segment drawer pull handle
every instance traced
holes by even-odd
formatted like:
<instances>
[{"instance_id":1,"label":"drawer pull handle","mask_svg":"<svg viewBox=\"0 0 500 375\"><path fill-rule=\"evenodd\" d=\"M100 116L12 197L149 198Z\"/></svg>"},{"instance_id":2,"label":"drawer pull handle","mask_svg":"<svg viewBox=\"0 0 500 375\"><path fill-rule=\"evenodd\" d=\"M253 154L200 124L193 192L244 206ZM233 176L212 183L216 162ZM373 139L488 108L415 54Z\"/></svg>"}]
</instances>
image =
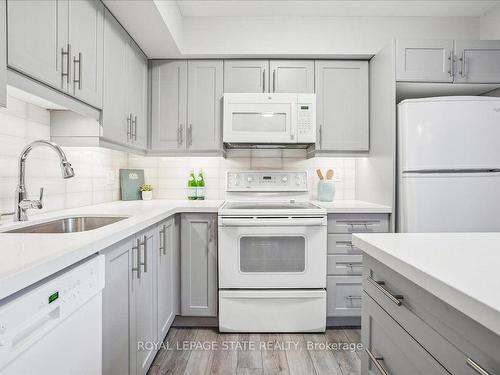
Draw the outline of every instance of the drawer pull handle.
<instances>
[{"instance_id":1,"label":"drawer pull handle","mask_svg":"<svg viewBox=\"0 0 500 375\"><path fill-rule=\"evenodd\" d=\"M363 298L360 296L346 296L346 299L349 300L360 300Z\"/></svg>"},{"instance_id":2,"label":"drawer pull handle","mask_svg":"<svg viewBox=\"0 0 500 375\"><path fill-rule=\"evenodd\" d=\"M468 358L467 357L466 363L479 374L482 375L492 375L487 371L485 370L474 361L472 359Z\"/></svg>"},{"instance_id":3,"label":"drawer pull handle","mask_svg":"<svg viewBox=\"0 0 500 375\"><path fill-rule=\"evenodd\" d=\"M398 306L399 306L403 303L400 301L404 299L405 298L401 295L393 295L389 290L384 287L385 283L384 281L377 281L372 278L373 277L368 277L368 281L370 282L387 297L394 303Z\"/></svg>"},{"instance_id":4,"label":"drawer pull handle","mask_svg":"<svg viewBox=\"0 0 500 375\"><path fill-rule=\"evenodd\" d=\"M380 361L383 361L383 357L376 357L368 348L364 348L367 353L370 360L375 366L380 373L380 374L385 375L389 375L389 374L385 368L380 363Z\"/></svg>"}]
</instances>

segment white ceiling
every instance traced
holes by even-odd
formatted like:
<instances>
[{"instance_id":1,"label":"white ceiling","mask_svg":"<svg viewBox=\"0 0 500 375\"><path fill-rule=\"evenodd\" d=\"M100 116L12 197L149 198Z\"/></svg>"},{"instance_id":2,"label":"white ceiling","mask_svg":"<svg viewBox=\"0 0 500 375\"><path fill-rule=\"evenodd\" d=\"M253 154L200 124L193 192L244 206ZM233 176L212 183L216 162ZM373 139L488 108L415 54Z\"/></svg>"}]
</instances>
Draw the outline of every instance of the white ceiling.
<instances>
[{"instance_id":1,"label":"white ceiling","mask_svg":"<svg viewBox=\"0 0 500 375\"><path fill-rule=\"evenodd\" d=\"M500 0L394 0L390 1L370 0L352 0L348 1L328 0L203 0L177 0L181 15L185 17L246 17L269 16L323 16L327 17L400 16L444 16L464 16L475 17L480 16L494 6L500 4Z\"/></svg>"}]
</instances>

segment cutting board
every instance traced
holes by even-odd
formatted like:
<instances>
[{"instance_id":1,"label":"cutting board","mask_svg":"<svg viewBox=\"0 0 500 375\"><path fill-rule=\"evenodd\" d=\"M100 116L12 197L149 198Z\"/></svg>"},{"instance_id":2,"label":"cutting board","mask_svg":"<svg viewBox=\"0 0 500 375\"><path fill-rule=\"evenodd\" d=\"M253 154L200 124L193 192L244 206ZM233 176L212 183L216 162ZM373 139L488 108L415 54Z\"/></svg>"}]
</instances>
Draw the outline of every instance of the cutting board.
<instances>
[{"instance_id":1,"label":"cutting board","mask_svg":"<svg viewBox=\"0 0 500 375\"><path fill-rule=\"evenodd\" d=\"M121 200L125 201L132 200L141 200L142 198L140 190L141 185L143 185L145 181L144 178L144 170L140 169L119 169L120 178Z\"/></svg>"}]
</instances>

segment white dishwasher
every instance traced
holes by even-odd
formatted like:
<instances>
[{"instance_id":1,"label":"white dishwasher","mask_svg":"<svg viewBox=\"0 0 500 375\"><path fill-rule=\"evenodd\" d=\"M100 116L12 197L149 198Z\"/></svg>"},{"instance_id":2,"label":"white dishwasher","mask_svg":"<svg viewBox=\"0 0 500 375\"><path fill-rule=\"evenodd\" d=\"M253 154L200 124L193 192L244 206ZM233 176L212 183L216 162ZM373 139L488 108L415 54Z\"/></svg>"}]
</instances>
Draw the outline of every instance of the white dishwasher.
<instances>
[{"instance_id":1,"label":"white dishwasher","mask_svg":"<svg viewBox=\"0 0 500 375\"><path fill-rule=\"evenodd\" d=\"M102 290L104 286L104 256L100 255L76 265L34 285L4 300L0 305L0 375L100 375L102 371Z\"/></svg>"}]
</instances>

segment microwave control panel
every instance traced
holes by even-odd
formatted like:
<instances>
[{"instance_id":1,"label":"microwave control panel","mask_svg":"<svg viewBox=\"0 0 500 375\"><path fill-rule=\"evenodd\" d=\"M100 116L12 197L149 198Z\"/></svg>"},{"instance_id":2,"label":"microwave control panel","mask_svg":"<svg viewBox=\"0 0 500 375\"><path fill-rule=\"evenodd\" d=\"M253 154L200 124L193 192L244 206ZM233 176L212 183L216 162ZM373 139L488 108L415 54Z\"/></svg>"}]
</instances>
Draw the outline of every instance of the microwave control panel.
<instances>
[{"instance_id":1,"label":"microwave control panel","mask_svg":"<svg viewBox=\"0 0 500 375\"><path fill-rule=\"evenodd\" d=\"M297 125L298 143L312 143L316 142L316 112L315 108L316 102L316 98L315 94L298 94L297 111Z\"/></svg>"},{"instance_id":2,"label":"microwave control panel","mask_svg":"<svg viewBox=\"0 0 500 375\"><path fill-rule=\"evenodd\" d=\"M307 191L307 172L284 172L280 171L272 172L262 172L249 171L245 172L227 172L227 191Z\"/></svg>"}]
</instances>

